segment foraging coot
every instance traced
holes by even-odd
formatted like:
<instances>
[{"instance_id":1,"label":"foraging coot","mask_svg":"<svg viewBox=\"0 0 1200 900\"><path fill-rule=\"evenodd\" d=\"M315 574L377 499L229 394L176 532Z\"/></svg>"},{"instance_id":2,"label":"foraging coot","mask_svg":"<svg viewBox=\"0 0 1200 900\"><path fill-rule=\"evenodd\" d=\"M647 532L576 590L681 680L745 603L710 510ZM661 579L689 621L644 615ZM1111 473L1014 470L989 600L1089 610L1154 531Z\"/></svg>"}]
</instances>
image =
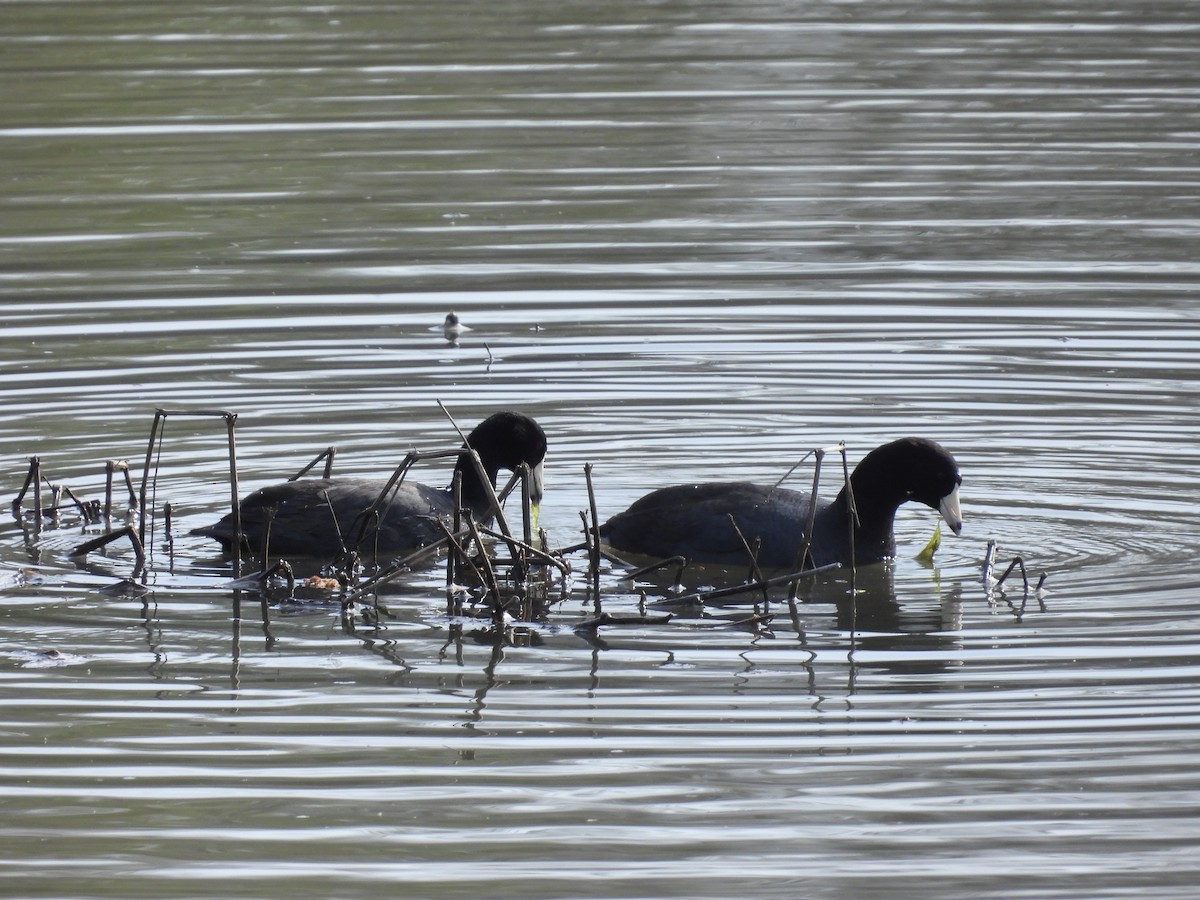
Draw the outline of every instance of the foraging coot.
<instances>
[{"instance_id":1,"label":"foraging coot","mask_svg":"<svg viewBox=\"0 0 1200 900\"><path fill-rule=\"evenodd\" d=\"M242 531L251 549L260 549L269 521L271 554L332 557L342 552L344 540L350 549L376 550L391 554L414 550L444 536L436 520L453 515L452 491L403 481L372 521L354 527L356 518L377 500L387 480L347 478L303 478L260 489L240 501ZM531 497L535 505L541 498L543 465L548 443L543 429L530 416L508 410L491 415L468 435L467 444L476 450L493 488L500 468L515 471L523 462L531 468ZM479 521L491 518L491 497L469 456L459 458L455 470L461 473L463 503ZM213 537L229 550L235 535L232 512L213 525L196 529L192 533Z\"/></svg>"},{"instance_id":2,"label":"foraging coot","mask_svg":"<svg viewBox=\"0 0 1200 900\"><path fill-rule=\"evenodd\" d=\"M762 568L794 567L802 545L812 497L801 492L740 482L681 485L655 490L601 526L601 537L615 550L662 558L680 555L698 563L743 564L750 558L729 519L731 515L748 543L761 540L757 561ZM875 448L858 464L850 478L858 519L851 553L848 498L845 485L832 501L817 501L810 552L813 565L872 563L894 554L893 521L899 505L913 499L939 511L956 535L962 526L959 498L960 475L954 457L939 444L922 438L905 438Z\"/></svg>"}]
</instances>

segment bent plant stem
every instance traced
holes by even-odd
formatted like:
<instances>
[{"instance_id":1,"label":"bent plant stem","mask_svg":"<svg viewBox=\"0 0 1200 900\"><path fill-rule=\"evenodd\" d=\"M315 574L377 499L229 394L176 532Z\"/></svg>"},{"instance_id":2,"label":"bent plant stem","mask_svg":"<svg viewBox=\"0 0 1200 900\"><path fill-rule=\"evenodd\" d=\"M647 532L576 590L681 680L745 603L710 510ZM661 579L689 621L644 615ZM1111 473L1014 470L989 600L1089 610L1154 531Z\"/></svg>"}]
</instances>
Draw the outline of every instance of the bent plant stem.
<instances>
[{"instance_id":1,"label":"bent plant stem","mask_svg":"<svg viewBox=\"0 0 1200 900\"><path fill-rule=\"evenodd\" d=\"M35 534L40 535L42 528L42 519L44 514L41 496L41 461L39 456L29 457L30 467L25 481L12 505L14 516L20 518L21 504L26 493L31 486L33 490L34 514L34 528Z\"/></svg>"},{"instance_id":2,"label":"bent plant stem","mask_svg":"<svg viewBox=\"0 0 1200 900\"><path fill-rule=\"evenodd\" d=\"M556 567L563 575L568 574L570 570L567 564L550 553L524 542L516 542L519 549L541 561L542 563ZM479 526L480 533L498 539L502 539L503 535L496 531L485 526Z\"/></svg>"},{"instance_id":3,"label":"bent plant stem","mask_svg":"<svg viewBox=\"0 0 1200 900\"><path fill-rule=\"evenodd\" d=\"M379 586L389 582L410 569L412 563L435 551L454 539L442 523L447 536L426 545L391 565L386 569L359 585L350 593L342 599L343 607L358 601Z\"/></svg>"},{"instance_id":4,"label":"bent plant stem","mask_svg":"<svg viewBox=\"0 0 1200 900\"><path fill-rule=\"evenodd\" d=\"M515 559L518 555L511 543L514 540L492 481L483 465L478 453L468 445L466 436L440 398L437 403L463 442L463 447L456 452L460 454L467 453L471 460L481 483L488 494L490 505L489 512L485 519L490 515L494 516L506 542L510 542L510 549Z\"/></svg>"},{"instance_id":5,"label":"bent plant stem","mask_svg":"<svg viewBox=\"0 0 1200 900\"><path fill-rule=\"evenodd\" d=\"M1014 557L1001 576L997 579L996 586L997 589L1001 588L1004 582L1015 568L1019 567L1022 575L1024 591L1029 593L1029 586L1028 577L1024 561L1020 555Z\"/></svg>"},{"instance_id":6,"label":"bent plant stem","mask_svg":"<svg viewBox=\"0 0 1200 900\"><path fill-rule=\"evenodd\" d=\"M330 515L330 519L341 550L341 554L343 557L349 554L345 539L341 531L333 505L327 491L322 491L321 496L325 503ZM358 523L357 517L354 524Z\"/></svg>"},{"instance_id":7,"label":"bent plant stem","mask_svg":"<svg viewBox=\"0 0 1200 900\"><path fill-rule=\"evenodd\" d=\"M793 567L798 572L802 572L812 565L811 548L818 496L820 472L825 452L822 448L810 452L814 457L814 467L811 496L804 530L804 534L801 546ZM789 589L789 600L795 600L799 590L798 578Z\"/></svg>"},{"instance_id":8,"label":"bent plant stem","mask_svg":"<svg viewBox=\"0 0 1200 900\"><path fill-rule=\"evenodd\" d=\"M600 570L600 539L598 515L598 509L592 476L593 465L589 462L585 464L584 470L589 502L589 510L591 522L589 548L590 548L589 559L590 572L598 597L598 585Z\"/></svg>"},{"instance_id":9,"label":"bent plant stem","mask_svg":"<svg viewBox=\"0 0 1200 900\"><path fill-rule=\"evenodd\" d=\"M467 524L474 542L479 549L483 573L486 579L485 583L493 598L493 620L498 635L504 631L504 618L505 608L498 580L480 533L475 522L472 518Z\"/></svg>"},{"instance_id":10,"label":"bent plant stem","mask_svg":"<svg viewBox=\"0 0 1200 900\"><path fill-rule=\"evenodd\" d=\"M750 581L760 584L763 580L763 576L757 561L757 554L750 546L732 514L727 515L730 523L748 556L750 571ZM765 586L763 592L763 600L765 604L769 599Z\"/></svg>"},{"instance_id":11,"label":"bent plant stem","mask_svg":"<svg viewBox=\"0 0 1200 900\"><path fill-rule=\"evenodd\" d=\"M838 446L842 460L844 487L847 496L848 542L850 554L851 647L849 655L852 659L855 650L857 633L857 599L856 576L857 569L856 560L855 533L860 524L849 468L845 442L843 440Z\"/></svg>"},{"instance_id":12,"label":"bent plant stem","mask_svg":"<svg viewBox=\"0 0 1200 900\"><path fill-rule=\"evenodd\" d=\"M456 542L451 536L461 531L462 507L462 474L456 469L453 476L451 488L452 504L452 531L445 528L443 522L443 531L450 540L451 548L447 554L446 565L446 587L449 592L455 583L458 571L463 564L462 557Z\"/></svg>"},{"instance_id":13,"label":"bent plant stem","mask_svg":"<svg viewBox=\"0 0 1200 900\"><path fill-rule=\"evenodd\" d=\"M130 508L136 509L138 505L138 497L133 485L127 461L121 460L107 460L106 465L106 484L103 516L106 522L111 522L113 506L113 489L114 473L118 471L122 472L129 498Z\"/></svg>"},{"instance_id":14,"label":"bent plant stem","mask_svg":"<svg viewBox=\"0 0 1200 900\"><path fill-rule=\"evenodd\" d=\"M988 539L985 555L981 570L981 575L984 588L986 592L990 593L992 589L991 580L997 547L995 539Z\"/></svg>"},{"instance_id":15,"label":"bent plant stem","mask_svg":"<svg viewBox=\"0 0 1200 900\"><path fill-rule=\"evenodd\" d=\"M133 548L137 561L135 571L140 573L145 561L145 555L144 548L135 529L128 525L123 528L100 536L75 547L70 555L78 557L84 556L93 551L101 548L123 537L128 538Z\"/></svg>"},{"instance_id":16,"label":"bent plant stem","mask_svg":"<svg viewBox=\"0 0 1200 900\"><path fill-rule=\"evenodd\" d=\"M666 569L668 565L676 566L676 574L674 574L674 583L678 584L683 578L684 569L688 568L688 557L666 557L648 565L644 565L625 574L626 580L635 581L643 575L648 575L661 569Z\"/></svg>"},{"instance_id":17,"label":"bent plant stem","mask_svg":"<svg viewBox=\"0 0 1200 900\"><path fill-rule=\"evenodd\" d=\"M329 446L315 457L314 459L295 474L288 479L289 482L295 481L301 478L324 459L325 463L322 477L326 479L330 478L332 474L332 466L338 449L334 446Z\"/></svg>"},{"instance_id":18,"label":"bent plant stem","mask_svg":"<svg viewBox=\"0 0 1200 900\"><path fill-rule=\"evenodd\" d=\"M848 541L851 555L852 575L855 568L855 535L860 523L851 477L845 443L841 442L838 446L841 457L843 471L844 487L847 496L849 525Z\"/></svg>"},{"instance_id":19,"label":"bent plant stem","mask_svg":"<svg viewBox=\"0 0 1200 900\"><path fill-rule=\"evenodd\" d=\"M198 417L222 417L226 424L229 461L231 508L234 528L231 550L235 578L240 575L241 551L244 536L242 528L236 458L236 413L220 409L174 410L158 408L155 413L147 449L138 499L139 519L137 534L140 543L144 546L146 540L147 489L150 479L151 465L154 460L156 445L161 450L161 439L167 418L171 416Z\"/></svg>"},{"instance_id":20,"label":"bent plant stem","mask_svg":"<svg viewBox=\"0 0 1200 900\"><path fill-rule=\"evenodd\" d=\"M402 481L414 463L424 457L419 451L411 450L393 472L375 500L358 514L348 528L344 539L339 538L344 552L350 548L357 549L365 538L372 516L378 521L380 511L388 501L389 496ZM328 496L325 503L329 504ZM330 503L330 510L332 515L332 507Z\"/></svg>"}]
</instances>

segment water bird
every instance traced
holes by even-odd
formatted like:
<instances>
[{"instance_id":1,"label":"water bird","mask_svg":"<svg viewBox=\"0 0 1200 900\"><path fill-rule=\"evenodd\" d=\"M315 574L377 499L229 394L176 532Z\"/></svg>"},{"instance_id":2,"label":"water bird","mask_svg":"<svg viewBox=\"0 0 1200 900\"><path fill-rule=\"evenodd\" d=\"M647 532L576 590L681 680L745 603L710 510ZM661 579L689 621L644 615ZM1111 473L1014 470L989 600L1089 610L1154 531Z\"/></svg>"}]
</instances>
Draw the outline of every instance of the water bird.
<instances>
[{"instance_id":1,"label":"water bird","mask_svg":"<svg viewBox=\"0 0 1200 900\"><path fill-rule=\"evenodd\" d=\"M446 315L443 325L443 331L445 339L453 343L466 331L472 330L462 323L456 313L452 311Z\"/></svg>"},{"instance_id":2,"label":"water bird","mask_svg":"<svg viewBox=\"0 0 1200 900\"><path fill-rule=\"evenodd\" d=\"M387 480L356 478L302 478L262 488L244 498L239 505L243 534L248 547L258 551L269 528L269 549L272 554L333 558L343 552L343 539L357 547L389 554L404 554L444 537L437 521L452 516L454 503L450 488L440 489L409 481L401 482L375 518L357 527L354 521L379 498ZM531 470L530 488L531 502L536 507L542 495L544 458L548 447L545 432L534 419L517 411L496 412L474 428L465 443L476 451L493 489L500 469L515 471L524 462ZM454 470L461 473L461 497L464 504L480 522L492 518L491 494L468 455L460 455ZM232 512L215 523L191 532L218 540L227 551L235 538Z\"/></svg>"},{"instance_id":3,"label":"water bird","mask_svg":"<svg viewBox=\"0 0 1200 900\"><path fill-rule=\"evenodd\" d=\"M678 485L659 489L647 494L600 527L601 538L616 551L662 558L682 556L693 562L734 565L750 561L741 537L752 546L760 540L756 561L761 568L796 567L814 498L804 492L743 482ZM863 565L895 555L894 517L900 505L912 499L937 510L956 536L962 527L959 493L961 478L956 461L950 453L932 440L910 437L887 443L871 451L858 464L849 478L859 522L854 529L852 554L850 535L850 499L845 485L832 501L816 501L809 552L814 566L834 563Z\"/></svg>"}]
</instances>

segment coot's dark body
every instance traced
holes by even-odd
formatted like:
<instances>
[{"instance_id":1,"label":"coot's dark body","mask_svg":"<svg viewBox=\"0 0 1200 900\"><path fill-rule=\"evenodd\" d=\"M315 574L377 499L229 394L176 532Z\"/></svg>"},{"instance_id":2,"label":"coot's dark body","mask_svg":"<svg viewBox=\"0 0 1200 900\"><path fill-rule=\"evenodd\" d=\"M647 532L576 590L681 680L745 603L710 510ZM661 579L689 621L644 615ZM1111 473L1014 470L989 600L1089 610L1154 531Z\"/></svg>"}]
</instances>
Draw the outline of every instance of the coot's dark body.
<instances>
[{"instance_id":1,"label":"coot's dark body","mask_svg":"<svg viewBox=\"0 0 1200 900\"><path fill-rule=\"evenodd\" d=\"M370 520L358 522L361 513L377 501L387 480L347 478L301 479L265 487L244 498L239 505L243 534L252 552L261 549L269 522L271 554L333 558L345 548L392 554L408 552L444 537L437 519L449 520L453 512L453 499L449 489L440 489L413 482L403 482ZM467 443L477 451L493 487L500 468L514 470L525 462L533 472L531 495L536 503L542 493L542 466L547 446L545 433L532 418L516 412L501 412L491 416L470 433ZM490 496L468 455L459 457L456 470L461 473L463 503L481 521L492 514ZM233 517L231 513L214 524L192 532L215 538L228 550L234 539Z\"/></svg>"},{"instance_id":2,"label":"coot's dark body","mask_svg":"<svg viewBox=\"0 0 1200 900\"><path fill-rule=\"evenodd\" d=\"M605 523L600 530L603 538L614 550L654 557L684 556L693 561L727 565L747 563L748 555L730 520L731 514L747 542L761 541L757 561L764 568L788 568L797 564L812 501L809 494L743 482L671 486L651 492ZM938 444L922 438L905 438L876 448L861 461L850 477L859 519L853 535L853 562L861 565L894 555L893 522L898 506L912 499L939 510L956 535L962 528L957 493L961 478L954 458ZM810 552L813 564L852 563L848 496L844 487L832 501L817 501Z\"/></svg>"}]
</instances>

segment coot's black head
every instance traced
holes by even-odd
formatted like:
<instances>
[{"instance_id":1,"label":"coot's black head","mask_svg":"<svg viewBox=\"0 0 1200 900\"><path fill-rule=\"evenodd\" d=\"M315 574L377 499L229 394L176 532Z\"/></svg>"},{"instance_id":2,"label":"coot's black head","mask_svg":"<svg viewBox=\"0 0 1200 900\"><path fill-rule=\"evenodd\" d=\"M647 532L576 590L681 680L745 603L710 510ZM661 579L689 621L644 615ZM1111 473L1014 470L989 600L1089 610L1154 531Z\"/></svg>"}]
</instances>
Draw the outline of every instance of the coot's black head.
<instances>
[{"instance_id":1,"label":"coot's black head","mask_svg":"<svg viewBox=\"0 0 1200 900\"><path fill-rule=\"evenodd\" d=\"M477 451L485 469L494 483L498 470L503 468L514 472L522 463L529 465L531 472L531 498L536 503L542 497L543 483L543 463L547 450L547 438L541 426L531 417L515 411L503 411L491 415L472 430L467 439L468 445Z\"/></svg>"},{"instance_id":2,"label":"coot's black head","mask_svg":"<svg viewBox=\"0 0 1200 900\"><path fill-rule=\"evenodd\" d=\"M924 438L908 437L885 444L870 452L859 464L852 477L857 502L873 496L888 504L898 505L908 500L920 502L938 511L955 534L961 533L962 518L959 500L959 487L962 481L955 458L938 443Z\"/></svg>"}]
</instances>

